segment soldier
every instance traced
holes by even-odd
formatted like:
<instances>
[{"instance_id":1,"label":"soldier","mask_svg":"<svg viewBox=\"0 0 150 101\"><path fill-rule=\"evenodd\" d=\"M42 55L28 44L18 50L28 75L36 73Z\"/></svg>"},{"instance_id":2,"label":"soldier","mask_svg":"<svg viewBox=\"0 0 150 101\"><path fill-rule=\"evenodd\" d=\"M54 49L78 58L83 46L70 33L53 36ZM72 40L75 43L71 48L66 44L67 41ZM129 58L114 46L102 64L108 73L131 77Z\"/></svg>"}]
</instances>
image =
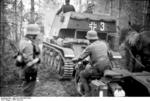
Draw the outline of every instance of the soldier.
<instances>
[{"instance_id":1,"label":"soldier","mask_svg":"<svg viewBox=\"0 0 150 101\"><path fill-rule=\"evenodd\" d=\"M70 5L70 0L65 0L65 5L64 5L57 11L56 15L59 15L62 11L64 13L72 11L76 12L75 11L75 9L73 5Z\"/></svg>"},{"instance_id":2,"label":"soldier","mask_svg":"<svg viewBox=\"0 0 150 101\"><path fill-rule=\"evenodd\" d=\"M39 29L38 25L34 24L31 24L27 26L26 33L24 38L20 40L19 44L19 48L21 55L22 53L23 60L25 64L22 69L23 69L24 83L23 88L23 92L25 96L31 96L33 92L37 77L37 69L38 69L36 64L40 62L40 57L39 59L40 51L40 50L36 41L36 38L39 33L40 35L40 27Z\"/></svg>"},{"instance_id":3,"label":"soldier","mask_svg":"<svg viewBox=\"0 0 150 101\"><path fill-rule=\"evenodd\" d=\"M85 92L85 96L89 96L90 95L89 91L90 93L89 83L88 85L88 80L92 75L99 74L102 76L104 71L105 70L110 68L110 64L108 56L108 52L107 54L109 48L106 42L101 40L98 40L97 32L92 30L90 30L89 32L88 30L86 37L90 42L91 44L88 46L87 47L83 52L78 58L71 60L74 62L78 62L84 59L89 56L90 58L90 62L92 67L88 68L87 68L84 70L80 72L81 84L82 82Z\"/></svg>"}]
</instances>

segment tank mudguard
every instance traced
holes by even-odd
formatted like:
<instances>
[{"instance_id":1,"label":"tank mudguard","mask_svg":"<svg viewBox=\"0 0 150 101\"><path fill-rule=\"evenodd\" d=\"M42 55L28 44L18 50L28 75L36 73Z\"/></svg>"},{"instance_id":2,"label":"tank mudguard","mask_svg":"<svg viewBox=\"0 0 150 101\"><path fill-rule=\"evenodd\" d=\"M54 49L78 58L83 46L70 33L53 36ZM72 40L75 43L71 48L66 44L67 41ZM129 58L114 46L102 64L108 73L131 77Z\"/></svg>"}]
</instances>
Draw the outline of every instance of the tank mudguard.
<instances>
[{"instance_id":1,"label":"tank mudguard","mask_svg":"<svg viewBox=\"0 0 150 101\"><path fill-rule=\"evenodd\" d=\"M69 48L65 48L51 43L43 42L43 44L56 50L60 51L63 57L66 58L74 58L75 57L74 54L73 50Z\"/></svg>"}]
</instances>

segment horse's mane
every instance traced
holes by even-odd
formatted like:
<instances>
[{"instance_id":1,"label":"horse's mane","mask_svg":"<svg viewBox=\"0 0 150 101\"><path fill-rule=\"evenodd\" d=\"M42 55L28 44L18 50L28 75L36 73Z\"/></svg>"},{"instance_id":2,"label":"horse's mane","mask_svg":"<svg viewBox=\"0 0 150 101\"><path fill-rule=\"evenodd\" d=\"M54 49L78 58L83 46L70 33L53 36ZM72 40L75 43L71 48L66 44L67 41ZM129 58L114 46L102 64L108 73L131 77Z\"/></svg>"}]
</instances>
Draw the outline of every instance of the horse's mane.
<instances>
[{"instance_id":1,"label":"horse's mane","mask_svg":"<svg viewBox=\"0 0 150 101\"><path fill-rule=\"evenodd\" d=\"M126 42L132 45L135 45L136 41L138 41L141 29L143 28L141 27L143 26L134 24L129 26L131 27L129 28L124 28L120 30L120 37L119 42L120 46L123 42Z\"/></svg>"},{"instance_id":2,"label":"horse's mane","mask_svg":"<svg viewBox=\"0 0 150 101\"><path fill-rule=\"evenodd\" d=\"M140 35L141 34L135 31L130 31L128 36L127 36L125 41L131 46L135 46L139 39Z\"/></svg>"}]
</instances>

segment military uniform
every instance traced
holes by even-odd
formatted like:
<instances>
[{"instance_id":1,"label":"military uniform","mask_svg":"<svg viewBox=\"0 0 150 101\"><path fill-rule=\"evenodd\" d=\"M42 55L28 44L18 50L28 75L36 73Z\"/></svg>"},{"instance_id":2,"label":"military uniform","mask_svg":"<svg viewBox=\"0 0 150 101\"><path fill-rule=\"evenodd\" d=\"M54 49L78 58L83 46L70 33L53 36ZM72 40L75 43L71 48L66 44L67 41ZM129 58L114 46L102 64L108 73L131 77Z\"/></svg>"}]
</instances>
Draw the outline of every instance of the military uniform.
<instances>
[{"instance_id":1,"label":"military uniform","mask_svg":"<svg viewBox=\"0 0 150 101\"><path fill-rule=\"evenodd\" d=\"M88 56L90 56L90 59L92 66L101 72L102 72L106 69L105 66L109 61L107 54L108 50L108 48L107 43L103 41L98 40L96 41L87 47L80 56L79 59L83 59L87 57Z\"/></svg>"},{"instance_id":2,"label":"military uniform","mask_svg":"<svg viewBox=\"0 0 150 101\"><path fill-rule=\"evenodd\" d=\"M19 45L19 49L22 54L23 54L24 60L26 63L33 60L33 46L31 40L27 39L28 38L24 38L20 40Z\"/></svg>"},{"instance_id":3,"label":"military uniform","mask_svg":"<svg viewBox=\"0 0 150 101\"><path fill-rule=\"evenodd\" d=\"M84 87L85 91L85 96L89 96L90 89L89 86L88 82L90 77L94 75L98 75L102 76L104 71L105 71L105 70L110 68L110 64L109 59L107 53L109 48L108 47L107 43L105 41L99 40L98 39L97 32L93 31L88 31L87 34L86 38L90 40L94 40L93 43L92 43L88 46L87 47L80 56L76 59L73 61L79 61L84 59L89 56L90 56L90 62L92 67L88 68L87 68L84 70L80 72L80 75L81 81Z\"/></svg>"},{"instance_id":4,"label":"military uniform","mask_svg":"<svg viewBox=\"0 0 150 101\"><path fill-rule=\"evenodd\" d=\"M37 78L38 68L38 64L37 63L30 66L28 66L24 71L25 76L24 74L25 78L25 83L23 88L23 92L25 96L31 96L33 93L35 86ZM33 59L38 58L40 54L40 50L38 46L33 44ZM33 61L32 59L31 63Z\"/></svg>"},{"instance_id":5,"label":"military uniform","mask_svg":"<svg viewBox=\"0 0 150 101\"><path fill-rule=\"evenodd\" d=\"M57 15L59 15L62 11L64 13L72 11L76 11L75 10L74 6L69 4L70 1L68 0L66 0L66 4L61 7L56 14Z\"/></svg>"},{"instance_id":6,"label":"military uniform","mask_svg":"<svg viewBox=\"0 0 150 101\"><path fill-rule=\"evenodd\" d=\"M23 71L24 81L23 90L24 96L31 96L33 92L36 82L37 74L37 70L38 72L37 65L35 64L39 63L40 59L39 57L40 53L40 50L34 39L31 37L36 37L39 33L39 29L38 25L34 24L30 24L29 26L28 24L27 30L27 34L26 32L25 38L21 39L19 43L19 49L22 54L23 58L23 60L25 63L25 65L23 67Z\"/></svg>"}]
</instances>

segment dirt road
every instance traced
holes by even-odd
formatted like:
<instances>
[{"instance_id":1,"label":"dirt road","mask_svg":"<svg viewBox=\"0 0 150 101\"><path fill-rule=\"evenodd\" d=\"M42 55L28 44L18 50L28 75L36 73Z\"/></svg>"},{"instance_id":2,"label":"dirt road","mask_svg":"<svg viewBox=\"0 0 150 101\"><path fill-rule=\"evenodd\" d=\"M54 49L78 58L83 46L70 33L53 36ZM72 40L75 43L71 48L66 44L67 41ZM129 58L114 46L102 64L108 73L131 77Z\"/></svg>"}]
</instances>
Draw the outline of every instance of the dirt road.
<instances>
[{"instance_id":1,"label":"dirt road","mask_svg":"<svg viewBox=\"0 0 150 101\"><path fill-rule=\"evenodd\" d=\"M56 74L55 73L55 72L49 70L47 71L43 71L40 73L39 74L39 82L37 82L36 89L35 87L34 94L32 95L37 96L78 96L78 95L75 88L73 80L67 81L68 80L64 81L59 81Z\"/></svg>"},{"instance_id":2,"label":"dirt road","mask_svg":"<svg viewBox=\"0 0 150 101\"><path fill-rule=\"evenodd\" d=\"M56 73L47 68L41 68L38 73L39 82L37 82L33 95L33 96L37 97L35 96L42 97L60 97L67 96L65 97L74 96L79 96L76 91L75 87L74 86L73 80L69 81L60 81L57 79L57 75L55 74ZM22 92L22 88L19 85L21 84L18 82L16 82L13 84L6 85L3 89L2 87L2 96L23 96Z\"/></svg>"}]
</instances>

